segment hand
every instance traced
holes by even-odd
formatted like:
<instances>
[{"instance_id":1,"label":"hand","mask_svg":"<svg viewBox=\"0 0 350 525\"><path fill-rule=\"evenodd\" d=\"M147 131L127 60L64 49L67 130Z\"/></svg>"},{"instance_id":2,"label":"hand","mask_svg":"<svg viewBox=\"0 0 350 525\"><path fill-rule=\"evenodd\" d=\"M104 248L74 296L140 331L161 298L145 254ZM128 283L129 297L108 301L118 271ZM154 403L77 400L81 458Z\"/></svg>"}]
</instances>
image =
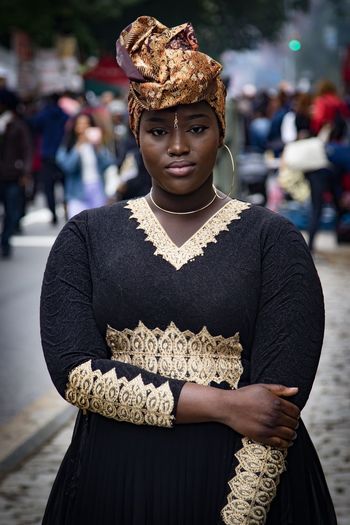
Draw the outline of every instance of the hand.
<instances>
[{"instance_id":1,"label":"hand","mask_svg":"<svg viewBox=\"0 0 350 525\"><path fill-rule=\"evenodd\" d=\"M31 179L29 175L24 175L20 177L18 183L19 181L19 186L23 188L27 188L29 186Z\"/></svg>"},{"instance_id":2,"label":"hand","mask_svg":"<svg viewBox=\"0 0 350 525\"><path fill-rule=\"evenodd\" d=\"M234 391L225 391L226 399L224 414L221 422L229 426L241 434L261 443L279 448L288 448L292 443L296 436L296 432L300 411L297 406L282 398L293 396L298 392L298 388L292 388L281 385L269 384L256 384L244 387Z\"/></svg>"}]
</instances>

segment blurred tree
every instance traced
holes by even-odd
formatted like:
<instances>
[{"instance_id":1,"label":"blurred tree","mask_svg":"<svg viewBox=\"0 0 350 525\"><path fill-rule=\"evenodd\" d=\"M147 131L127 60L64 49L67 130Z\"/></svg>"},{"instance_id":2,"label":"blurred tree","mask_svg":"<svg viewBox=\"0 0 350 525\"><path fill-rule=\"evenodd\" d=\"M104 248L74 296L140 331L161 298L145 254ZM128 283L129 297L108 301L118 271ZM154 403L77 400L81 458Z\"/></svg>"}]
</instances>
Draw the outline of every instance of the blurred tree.
<instances>
[{"instance_id":1,"label":"blurred tree","mask_svg":"<svg viewBox=\"0 0 350 525\"><path fill-rule=\"evenodd\" d=\"M194 25L203 49L215 55L227 48L241 48L252 47L262 38L273 39L277 37L280 29L287 16L289 9L307 9L310 0L246 0L242 2L233 2L229 0L180 0L165 4L163 0L90 0L86 3L79 0L66 0L62 2L49 2L41 0L1 0L2 12L0 20L0 31L3 43L13 28L22 29L28 32L39 46L52 46L52 37L56 34L74 34L77 38L80 49L84 54L113 49L116 35L135 18L144 14L155 16L167 25L176 25L190 20Z\"/></svg>"},{"instance_id":2,"label":"blurred tree","mask_svg":"<svg viewBox=\"0 0 350 525\"><path fill-rule=\"evenodd\" d=\"M95 29L101 26L105 21L112 20L116 21L120 18L125 8L139 2L139 0L91 0L84 2L77 0L67 0L60 2L41 0L1 0L0 35L1 42L7 45L10 41L11 33L14 29L20 29L26 31L37 45L45 47L52 47L54 36L58 34L73 34L78 40L80 49L88 53L95 51L100 47L95 37Z\"/></svg>"}]
</instances>

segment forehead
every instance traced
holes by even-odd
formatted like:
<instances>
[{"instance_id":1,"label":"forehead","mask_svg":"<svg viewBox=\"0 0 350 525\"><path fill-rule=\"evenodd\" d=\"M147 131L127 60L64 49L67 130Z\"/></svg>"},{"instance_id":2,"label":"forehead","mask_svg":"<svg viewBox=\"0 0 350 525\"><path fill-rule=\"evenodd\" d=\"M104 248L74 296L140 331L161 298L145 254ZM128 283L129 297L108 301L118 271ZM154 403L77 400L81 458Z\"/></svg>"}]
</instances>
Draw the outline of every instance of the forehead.
<instances>
[{"instance_id":1,"label":"forehead","mask_svg":"<svg viewBox=\"0 0 350 525\"><path fill-rule=\"evenodd\" d=\"M216 117L214 112L208 103L204 101L186 105L180 105L171 107L166 109L155 111L149 111L145 110L142 114L141 121L148 122L153 122L157 120L162 121L173 120L176 111L178 117L184 120L188 119L199 118L215 119Z\"/></svg>"}]
</instances>

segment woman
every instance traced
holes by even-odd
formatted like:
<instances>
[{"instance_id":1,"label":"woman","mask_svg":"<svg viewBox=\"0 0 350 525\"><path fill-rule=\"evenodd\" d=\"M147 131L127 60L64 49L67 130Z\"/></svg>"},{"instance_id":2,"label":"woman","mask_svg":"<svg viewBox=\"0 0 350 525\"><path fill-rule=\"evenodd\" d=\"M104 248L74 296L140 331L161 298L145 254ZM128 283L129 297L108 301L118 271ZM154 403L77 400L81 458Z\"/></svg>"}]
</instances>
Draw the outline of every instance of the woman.
<instances>
[{"instance_id":1,"label":"woman","mask_svg":"<svg viewBox=\"0 0 350 525\"><path fill-rule=\"evenodd\" d=\"M72 126L66 138L66 145L59 148L56 159L58 164L65 174L65 196L67 207L68 218L72 218L73 216L86 209L103 206L106 202L106 197L104 187L104 170L114 162L108 149L102 146L102 133L100 128L95 125L93 117L89 114L81 113L73 121Z\"/></svg>"},{"instance_id":2,"label":"woman","mask_svg":"<svg viewBox=\"0 0 350 525\"><path fill-rule=\"evenodd\" d=\"M350 117L349 109L337 94L336 86L330 80L321 80L318 85L316 95L312 109L311 116L311 128L314 134L318 134L325 125L332 125L337 117L346 118Z\"/></svg>"},{"instance_id":3,"label":"woman","mask_svg":"<svg viewBox=\"0 0 350 525\"><path fill-rule=\"evenodd\" d=\"M221 65L200 52L190 24L169 29L151 17L141 17L123 31L117 44L118 60L131 79L129 103L130 123L153 183L149 196L83 213L66 225L51 252L43 283L41 316L43 345L50 373L60 393L80 409L72 442L53 486L43 524L207 525L218 524L335 524L334 512L318 459L298 413L307 400L317 367L323 334L323 301L318 277L303 239L288 221L266 210L223 196L212 187L212 172L218 149L223 142L225 90L219 76Z\"/></svg>"}]
</instances>

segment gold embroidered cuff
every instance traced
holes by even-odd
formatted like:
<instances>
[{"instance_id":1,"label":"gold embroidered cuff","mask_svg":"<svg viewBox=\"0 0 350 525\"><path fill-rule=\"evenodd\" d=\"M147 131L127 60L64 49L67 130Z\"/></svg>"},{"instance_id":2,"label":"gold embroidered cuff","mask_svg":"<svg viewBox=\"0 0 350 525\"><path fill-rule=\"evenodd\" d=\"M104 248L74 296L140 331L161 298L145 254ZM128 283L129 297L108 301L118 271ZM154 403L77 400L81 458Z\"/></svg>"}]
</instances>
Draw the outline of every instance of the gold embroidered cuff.
<instances>
[{"instance_id":1,"label":"gold embroidered cuff","mask_svg":"<svg viewBox=\"0 0 350 525\"><path fill-rule=\"evenodd\" d=\"M220 383L227 382L231 387L236 389L243 370L241 359L242 347L239 340L239 334L226 338L222 336L212 336L204 326L199 333L194 333L188 330L181 332L172 321L164 331L158 328L149 329L140 321L138 325L134 330L126 329L118 331L108 326L106 337L106 341L112 353L112 359L131 364L153 373L174 379L193 382L204 385L208 385L212 382Z\"/></svg>"},{"instance_id":2,"label":"gold embroidered cuff","mask_svg":"<svg viewBox=\"0 0 350 525\"><path fill-rule=\"evenodd\" d=\"M247 438L242 439L243 447L235 455L238 460L238 464L235 470L235 477L229 481L230 492L227 498L227 503L220 513L226 525L264 525L270 505L276 495L281 473L285 470L285 459L287 452L257 443Z\"/></svg>"},{"instance_id":3,"label":"gold embroidered cuff","mask_svg":"<svg viewBox=\"0 0 350 525\"><path fill-rule=\"evenodd\" d=\"M81 409L95 412L107 417L140 425L146 424L163 427L171 427L174 417L172 413L174 406L174 399L168 381L157 388L152 383L145 385L140 374L132 380L128 380L124 377L118 379L114 367L106 373L91 368L91 360L78 366L71 371L65 395L67 401Z\"/></svg>"}]
</instances>

